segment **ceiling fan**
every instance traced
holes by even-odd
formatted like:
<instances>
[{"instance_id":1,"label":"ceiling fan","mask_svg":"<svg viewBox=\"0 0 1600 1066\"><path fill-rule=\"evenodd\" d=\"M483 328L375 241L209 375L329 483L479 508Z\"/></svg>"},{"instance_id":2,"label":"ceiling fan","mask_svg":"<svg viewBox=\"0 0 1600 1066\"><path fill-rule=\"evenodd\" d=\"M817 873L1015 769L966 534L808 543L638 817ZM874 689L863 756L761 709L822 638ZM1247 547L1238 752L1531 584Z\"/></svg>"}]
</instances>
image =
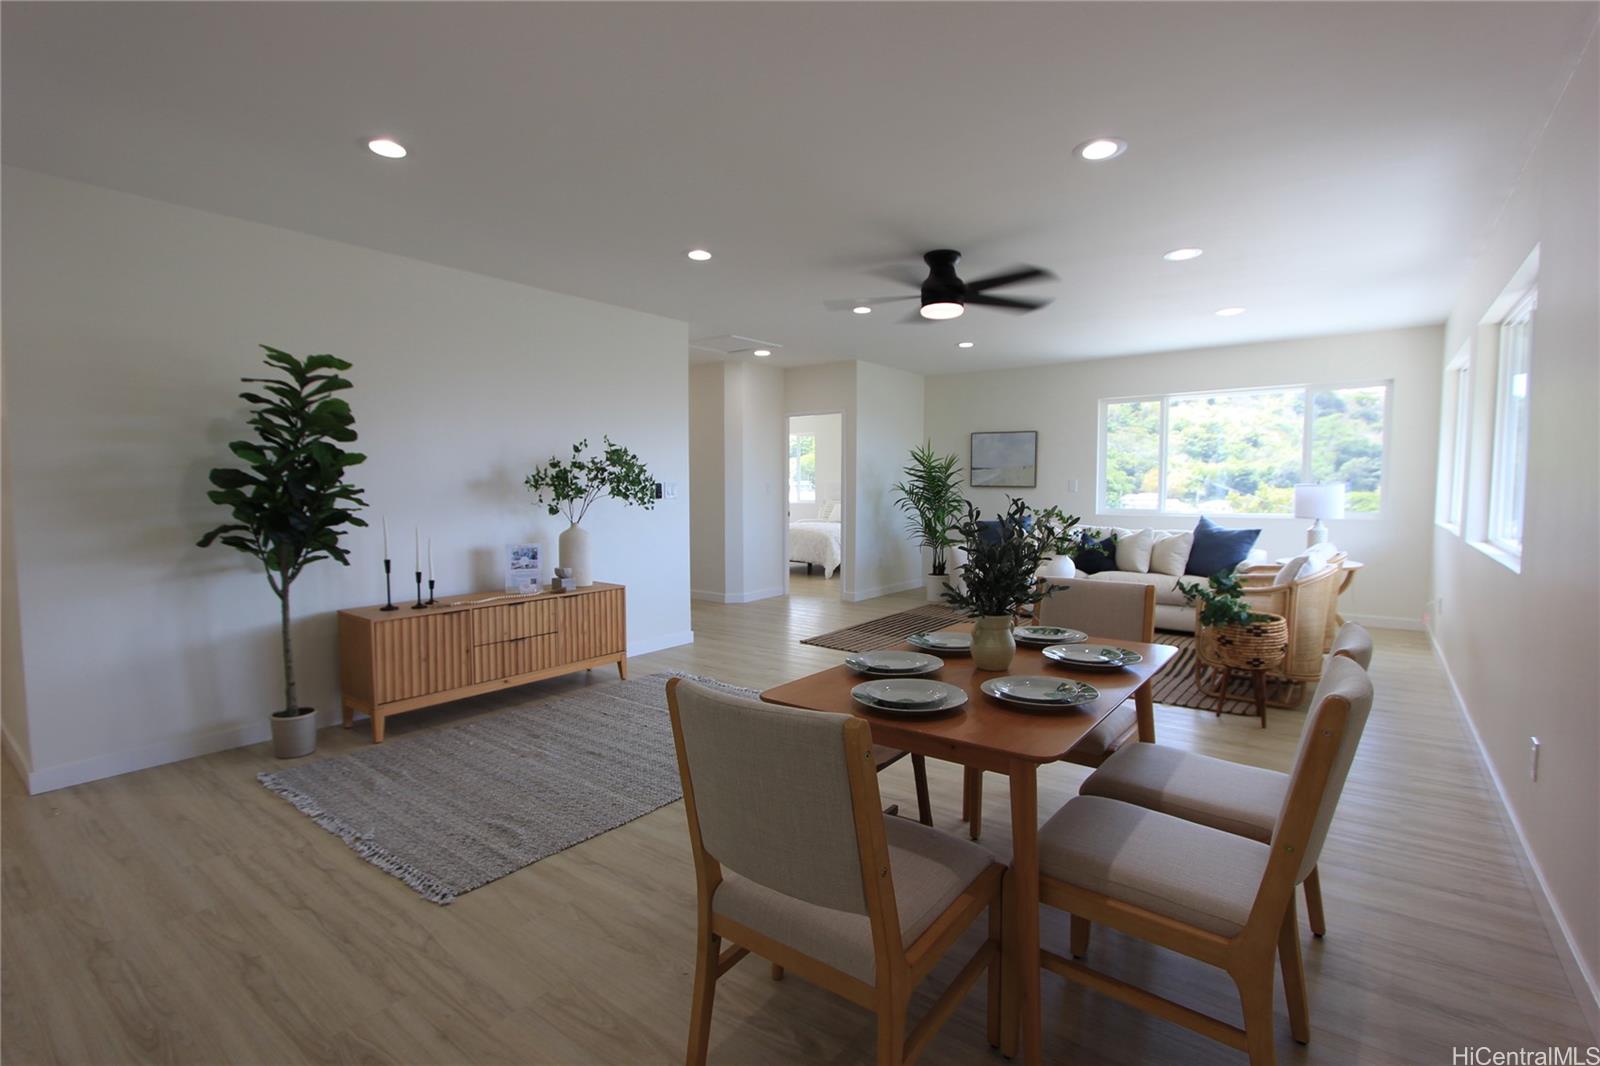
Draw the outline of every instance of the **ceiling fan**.
<instances>
[{"instance_id":1,"label":"ceiling fan","mask_svg":"<svg viewBox=\"0 0 1600 1066\"><path fill-rule=\"evenodd\" d=\"M920 282L919 293L861 300L826 301L830 309L849 309L861 313L860 308L909 299L921 299L917 314L908 317L908 321L953 319L961 316L968 305L988 307L1017 312L1033 311L1046 306L1050 299L993 295L990 290L1038 281L1056 280L1051 272L1038 267L1020 266L1007 271L967 282L957 275L955 268L962 255L957 250L939 249L925 253L923 259L928 268L928 275ZM918 284L914 277L896 278L910 284Z\"/></svg>"}]
</instances>

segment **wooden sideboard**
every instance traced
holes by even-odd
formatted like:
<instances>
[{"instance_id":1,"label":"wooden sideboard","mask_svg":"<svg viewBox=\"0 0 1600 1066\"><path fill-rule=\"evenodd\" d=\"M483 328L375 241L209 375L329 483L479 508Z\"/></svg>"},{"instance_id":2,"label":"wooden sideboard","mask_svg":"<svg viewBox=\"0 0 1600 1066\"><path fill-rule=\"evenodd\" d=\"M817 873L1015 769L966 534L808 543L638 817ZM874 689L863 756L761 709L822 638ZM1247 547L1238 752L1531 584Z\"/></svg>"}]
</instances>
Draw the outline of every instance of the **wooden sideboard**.
<instances>
[{"instance_id":1,"label":"wooden sideboard","mask_svg":"<svg viewBox=\"0 0 1600 1066\"><path fill-rule=\"evenodd\" d=\"M375 606L338 612L342 714L345 727L352 728L357 712L370 715L374 742L383 741L385 718L412 710L612 663L626 679L625 590L621 585L598 583L573 591L512 598L492 593L451 598L420 611L404 605L391 612Z\"/></svg>"}]
</instances>

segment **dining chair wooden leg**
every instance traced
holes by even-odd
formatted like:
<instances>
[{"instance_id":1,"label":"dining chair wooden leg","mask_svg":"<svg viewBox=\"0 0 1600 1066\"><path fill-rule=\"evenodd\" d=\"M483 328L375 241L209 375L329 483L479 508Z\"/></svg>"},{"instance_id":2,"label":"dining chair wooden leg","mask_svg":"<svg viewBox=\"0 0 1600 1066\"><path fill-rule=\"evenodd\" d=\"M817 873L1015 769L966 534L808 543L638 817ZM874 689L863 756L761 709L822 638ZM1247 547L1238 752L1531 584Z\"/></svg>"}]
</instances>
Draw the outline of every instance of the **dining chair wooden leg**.
<instances>
[{"instance_id":1,"label":"dining chair wooden leg","mask_svg":"<svg viewBox=\"0 0 1600 1066\"><path fill-rule=\"evenodd\" d=\"M1275 1066L1273 1023L1274 1001L1274 983L1270 957L1264 966L1233 974L1238 991L1240 995L1249 1066Z\"/></svg>"},{"instance_id":2,"label":"dining chair wooden leg","mask_svg":"<svg viewBox=\"0 0 1600 1066\"><path fill-rule=\"evenodd\" d=\"M1013 940L1007 946L1012 960L1009 965L1017 971L1020 1039L1020 1052L1024 1066L1039 1066L1042 1055L1042 1037L1040 941L1037 764L1014 761L1009 771L1013 848L1011 868L1016 875L1013 898L1006 902L1007 909L1017 910Z\"/></svg>"},{"instance_id":3,"label":"dining chair wooden leg","mask_svg":"<svg viewBox=\"0 0 1600 1066\"><path fill-rule=\"evenodd\" d=\"M925 757L920 754L912 753L911 758L918 809L919 820L923 825L932 827L933 823Z\"/></svg>"},{"instance_id":4,"label":"dining chair wooden leg","mask_svg":"<svg viewBox=\"0 0 1600 1066\"><path fill-rule=\"evenodd\" d=\"M879 1066L902 1066L904 1059L907 1005L904 1001L896 1002L897 997L886 994L880 1001L877 1013L877 1052L876 1061Z\"/></svg>"},{"instance_id":5,"label":"dining chair wooden leg","mask_svg":"<svg viewBox=\"0 0 1600 1066\"><path fill-rule=\"evenodd\" d=\"M1314 936L1319 938L1325 935L1326 930L1318 868L1314 867L1303 883L1308 923Z\"/></svg>"},{"instance_id":6,"label":"dining chair wooden leg","mask_svg":"<svg viewBox=\"0 0 1600 1066\"><path fill-rule=\"evenodd\" d=\"M1285 912L1279 938L1278 951L1292 1036L1300 1044L1308 1043L1310 1036L1309 1010L1304 970L1299 938L1298 914L1292 895Z\"/></svg>"},{"instance_id":7,"label":"dining chair wooden leg","mask_svg":"<svg viewBox=\"0 0 1600 1066\"><path fill-rule=\"evenodd\" d=\"M1001 1044L1003 978L1006 962L1002 948L991 959L988 965L988 990L986 1010L986 1029L988 1042L992 1048L999 1048ZM988 938L998 947L1004 944L1004 885L990 906L988 918Z\"/></svg>"},{"instance_id":8,"label":"dining chair wooden leg","mask_svg":"<svg viewBox=\"0 0 1600 1066\"><path fill-rule=\"evenodd\" d=\"M715 987L718 974L721 938L702 928L698 934L691 1011L690 1027L686 1059L687 1066L704 1066L707 1057Z\"/></svg>"},{"instance_id":9,"label":"dining chair wooden leg","mask_svg":"<svg viewBox=\"0 0 1600 1066\"><path fill-rule=\"evenodd\" d=\"M964 778L970 839L978 840L982 830L983 786L983 771L967 767Z\"/></svg>"},{"instance_id":10,"label":"dining chair wooden leg","mask_svg":"<svg viewBox=\"0 0 1600 1066\"><path fill-rule=\"evenodd\" d=\"M771 978L775 981L783 981L785 974L784 968L776 963L771 963Z\"/></svg>"},{"instance_id":11,"label":"dining chair wooden leg","mask_svg":"<svg viewBox=\"0 0 1600 1066\"><path fill-rule=\"evenodd\" d=\"M973 772L970 768L964 768L962 788L960 817L963 822L968 821L970 817L971 795L971 776Z\"/></svg>"},{"instance_id":12,"label":"dining chair wooden leg","mask_svg":"<svg viewBox=\"0 0 1600 1066\"><path fill-rule=\"evenodd\" d=\"M1077 915L1071 915L1070 920L1070 947L1072 958L1081 959L1086 956L1089 945L1091 924L1088 920Z\"/></svg>"},{"instance_id":13,"label":"dining chair wooden leg","mask_svg":"<svg viewBox=\"0 0 1600 1066\"><path fill-rule=\"evenodd\" d=\"M1014 897L1013 872L1009 868L1003 875L1001 892L1004 902L1002 912L1002 953L998 964L1001 976L1000 1003L1000 1051L1005 1058L1012 1059L1017 1055L1019 1039L1020 1006L1018 993L1020 988L1013 954L1016 937L1016 908L1010 904Z\"/></svg>"}]
</instances>

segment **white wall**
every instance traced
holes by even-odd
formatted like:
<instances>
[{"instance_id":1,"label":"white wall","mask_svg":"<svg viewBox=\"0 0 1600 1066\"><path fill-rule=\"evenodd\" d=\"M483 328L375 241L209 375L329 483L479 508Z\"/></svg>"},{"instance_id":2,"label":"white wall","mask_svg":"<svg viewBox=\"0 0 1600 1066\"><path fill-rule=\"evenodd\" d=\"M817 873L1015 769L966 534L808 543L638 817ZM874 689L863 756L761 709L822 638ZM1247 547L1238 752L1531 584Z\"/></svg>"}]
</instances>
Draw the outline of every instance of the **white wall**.
<instances>
[{"instance_id":1,"label":"white wall","mask_svg":"<svg viewBox=\"0 0 1600 1066\"><path fill-rule=\"evenodd\" d=\"M1440 600L1430 629L1557 916L1558 927L1579 960L1592 998L1600 997L1600 775L1595 771L1600 748L1600 561L1595 548L1600 516L1600 310L1598 190L1600 186L1597 44L1591 36L1588 51L1512 197L1477 257L1435 356L1434 373L1468 340L1475 342L1471 372L1477 442L1468 488L1470 522L1464 536L1434 527L1434 592ZM1483 530L1497 353L1492 330L1477 329L1486 311L1536 244L1540 250L1539 290L1530 373L1531 422L1522 563L1519 574L1471 545ZM1543 741L1537 782L1530 775L1530 738Z\"/></svg>"},{"instance_id":2,"label":"white wall","mask_svg":"<svg viewBox=\"0 0 1600 1066\"><path fill-rule=\"evenodd\" d=\"M857 363L856 477L853 491L856 502L854 585L849 596L858 600L923 586L921 550L906 537L902 513L894 506L892 486L901 480L910 452L924 442L924 376L867 362Z\"/></svg>"},{"instance_id":3,"label":"white wall","mask_svg":"<svg viewBox=\"0 0 1600 1066\"><path fill-rule=\"evenodd\" d=\"M927 381L927 426L936 449L969 459L969 433L980 430L1031 429L1040 432L1037 489L967 489L967 495L987 513L1004 507L1007 491L1037 505L1057 504L1090 523L1140 527L1191 528L1195 519L1179 515L1120 516L1096 513L1100 399L1198 390L1288 384L1393 381L1382 514L1375 518L1348 518L1330 524L1330 538L1366 564L1340 605L1343 614L1386 625L1418 625L1427 599L1431 546L1425 532L1431 519L1439 389L1438 356L1442 330L1430 327L1076 362L1049 367L930 377ZM1303 551L1306 520L1289 517L1217 519L1226 526L1263 529L1259 544L1273 558Z\"/></svg>"},{"instance_id":4,"label":"white wall","mask_svg":"<svg viewBox=\"0 0 1600 1066\"><path fill-rule=\"evenodd\" d=\"M741 603L781 595L784 590L784 454L783 371L765 365L733 362L701 363L691 368L690 431L694 509L692 524L693 596L715 602Z\"/></svg>"},{"instance_id":5,"label":"white wall","mask_svg":"<svg viewBox=\"0 0 1600 1066\"><path fill-rule=\"evenodd\" d=\"M6 684L24 683L28 732L7 732L32 763L35 787L53 787L261 738L282 694L275 599L244 557L225 549L198 550L195 538L226 515L205 499L207 469L230 462L225 442L244 433L239 377L260 371L258 341L304 354L328 350L354 362L351 398L368 463L352 472L366 492L375 529L352 534L353 567L319 563L294 585L302 700L336 718L335 610L383 599L377 516L388 515L396 544L397 600L406 596L413 523L433 538L441 594L497 587L503 544L533 538L554 551L560 524L536 508L520 482L535 462L605 433L638 451L661 481L688 480L686 324L7 167L4 174L4 424L21 648L4 647ZM601 502L588 516L598 577L627 584L631 652L689 641L689 500L681 497L647 511Z\"/></svg>"},{"instance_id":6,"label":"white wall","mask_svg":"<svg viewBox=\"0 0 1600 1066\"><path fill-rule=\"evenodd\" d=\"M842 417L837 415L811 415L790 418L788 431L790 435L812 435L815 439L816 500L789 503L789 516L796 520L815 519L821 504L830 500L843 500L842 433Z\"/></svg>"}]
</instances>

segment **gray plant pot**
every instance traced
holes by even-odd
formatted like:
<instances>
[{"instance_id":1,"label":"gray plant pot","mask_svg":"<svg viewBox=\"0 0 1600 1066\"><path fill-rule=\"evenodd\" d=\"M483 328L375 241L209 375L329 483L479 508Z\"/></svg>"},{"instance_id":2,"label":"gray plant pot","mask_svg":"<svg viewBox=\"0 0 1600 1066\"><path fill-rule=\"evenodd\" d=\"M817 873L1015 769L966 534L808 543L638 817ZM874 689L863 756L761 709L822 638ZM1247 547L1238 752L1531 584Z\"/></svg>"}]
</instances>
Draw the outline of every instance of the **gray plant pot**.
<instances>
[{"instance_id":1,"label":"gray plant pot","mask_svg":"<svg viewBox=\"0 0 1600 1066\"><path fill-rule=\"evenodd\" d=\"M315 751L317 739L317 718L313 708L300 708L301 713L292 717L286 717L275 712L270 718L274 756L281 759L302 757Z\"/></svg>"}]
</instances>

